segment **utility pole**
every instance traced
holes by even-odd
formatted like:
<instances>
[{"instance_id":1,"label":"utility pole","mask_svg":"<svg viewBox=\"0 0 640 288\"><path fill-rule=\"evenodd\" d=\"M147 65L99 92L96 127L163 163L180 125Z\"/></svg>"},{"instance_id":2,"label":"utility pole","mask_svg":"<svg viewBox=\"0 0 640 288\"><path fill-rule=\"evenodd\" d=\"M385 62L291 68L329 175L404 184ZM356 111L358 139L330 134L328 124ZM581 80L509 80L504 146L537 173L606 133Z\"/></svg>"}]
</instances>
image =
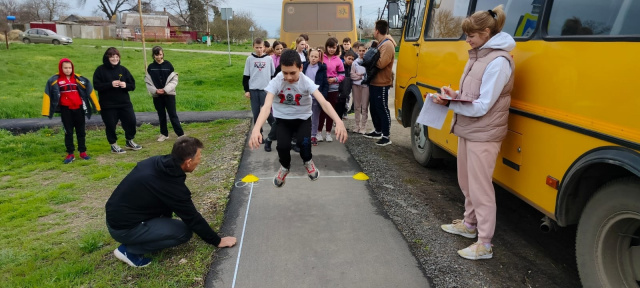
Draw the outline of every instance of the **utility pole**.
<instances>
[{"instance_id":1,"label":"utility pole","mask_svg":"<svg viewBox=\"0 0 640 288\"><path fill-rule=\"evenodd\" d=\"M147 67L147 59L145 41L145 35L143 22L143 18L141 6L142 6L141 1L142 0L138 0L138 10L140 19L141 37L142 41L142 45L143 49L142 49L144 60L144 71L146 71Z\"/></svg>"},{"instance_id":2,"label":"utility pole","mask_svg":"<svg viewBox=\"0 0 640 288\"><path fill-rule=\"evenodd\" d=\"M363 22L362 17L362 5L360 6L359 17L359 28L363 31L361 32L360 33L359 42L363 41L362 40L362 35L364 32Z\"/></svg>"}]
</instances>

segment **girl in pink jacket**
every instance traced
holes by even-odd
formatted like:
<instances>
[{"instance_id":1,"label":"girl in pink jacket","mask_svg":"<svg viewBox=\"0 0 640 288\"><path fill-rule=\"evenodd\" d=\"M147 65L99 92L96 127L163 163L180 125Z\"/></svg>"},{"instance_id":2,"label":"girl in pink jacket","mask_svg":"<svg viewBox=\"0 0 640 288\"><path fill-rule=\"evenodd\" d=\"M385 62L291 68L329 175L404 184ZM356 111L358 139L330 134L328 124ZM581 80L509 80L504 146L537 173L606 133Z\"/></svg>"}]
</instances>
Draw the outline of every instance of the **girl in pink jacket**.
<instances>
[{"instance_id":1,"label":"girl in pink jacket","mask_svg":"<svg viewBox=\"0 0 640 288\"><path fill-rule=\"evenodd\" d=\"M327 98L327 101L330 102L335 111L339 94L338 87L339 87L339 83L343 81L345 77L345 71L343 63L338 54L338 41L335 37L327 38L325 45L325 53L323 58L323 62L327 67L327 76L329 87ZM331 130L333 126L333 120L323 112L320 113L317 137L318 142L325 140L328 142L334 141L331 135ZM322 135L323 126L324 124L327 133L324 139Z\"/></svg>"}]
</instances>

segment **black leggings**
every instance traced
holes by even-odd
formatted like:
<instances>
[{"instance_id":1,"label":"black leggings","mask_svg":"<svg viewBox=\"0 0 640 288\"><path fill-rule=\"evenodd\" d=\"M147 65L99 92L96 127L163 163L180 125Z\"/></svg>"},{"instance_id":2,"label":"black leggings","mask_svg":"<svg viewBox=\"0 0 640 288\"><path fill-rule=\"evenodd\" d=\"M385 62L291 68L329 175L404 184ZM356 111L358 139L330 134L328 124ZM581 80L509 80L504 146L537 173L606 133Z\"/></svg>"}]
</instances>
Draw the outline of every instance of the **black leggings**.
<instances>
[{"instance_id":1,"label":"black leggings","mask_svg":"<svg viewBox=\"0 0 640 288\"><path fill-rule=\"evenodd\" d=\"M153 102L159 118L160 132L163 136L168 136L167 119L167 113L172 126L174 131L178 137L183 135L184 133L179 120L176 110L176 104L175 95L159 95L153 98Z\"/></svg>"},{"instance_id":2,"label":"black leggings","mask_svg":"<svg viewBox=\"0 0 640 288\"><path fill-rule=\"evenodd\" d=\"M117 142L116 127L119 120L125 133L126 140L132 140L135 138L136 130L136 117L132 105L128 105L130 106L119 108L108 108L102 109L101 114L103 121L105 125L105 130L108 142L111 144L115 144Z\"/></svg>"},{"instance_id":3,"label":"black leggings","mask_svg":"<svg viewBox=\"0 0 640 288\"><path fill-rule=\"evenodd\" d=\"M310 140L311 134L311 117L305 120L299 119L287 119L275 118L278 124L276 134L277 132L277 146L276 148L278 152L280 164L285 168L289 169L291 165L291 157L290 153L291 147L291 141L294 134L296 135L296 144L300 149L300 155L304 163L312 159L311 146Z\"/></svg>"}]
</instances>

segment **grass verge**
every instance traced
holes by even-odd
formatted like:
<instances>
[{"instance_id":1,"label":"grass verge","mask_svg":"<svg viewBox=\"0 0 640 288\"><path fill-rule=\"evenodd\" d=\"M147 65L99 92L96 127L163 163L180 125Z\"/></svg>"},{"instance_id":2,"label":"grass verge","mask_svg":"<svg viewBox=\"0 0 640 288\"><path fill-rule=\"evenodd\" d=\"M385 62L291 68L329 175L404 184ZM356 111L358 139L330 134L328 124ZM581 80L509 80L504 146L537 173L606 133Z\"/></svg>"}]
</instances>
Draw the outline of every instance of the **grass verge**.
<instances>
[{"instance_id":1,"label":"grass verge","mask_svg":"<svg viewBox=\"0 0 640 288\"><path fill-rule=\"evenodd\" d=\"M78 160L66 165L61 162L65 156L64 137L60 130L47 128L34 132L15 136L0 129L0 151L6 164L0 167L0 237L0 281L3 287L121 287L128 286L151 287L202 287L215 248L195 236L186 244L150 255L153 259L152 265L141 269L134 269L116 259L111 252L119 245L109 235L105 226L104 205L116 186L138 162L151 156L170 153L175 135L168 141L156 142L157 127L145 124L138 128L136 142L145 148L120 155L111 154L102 130L87 130L87 144L90 160ZM186 124L184 128L187 133L202 140L205 145L202 161L197 169L187 177L187 185L191 189L196 207L217 231L222 223L229 192L233 184L244 144L244 138L250 126L250 120L220 120L215 122Z\"/></svg>"}]
</instances>

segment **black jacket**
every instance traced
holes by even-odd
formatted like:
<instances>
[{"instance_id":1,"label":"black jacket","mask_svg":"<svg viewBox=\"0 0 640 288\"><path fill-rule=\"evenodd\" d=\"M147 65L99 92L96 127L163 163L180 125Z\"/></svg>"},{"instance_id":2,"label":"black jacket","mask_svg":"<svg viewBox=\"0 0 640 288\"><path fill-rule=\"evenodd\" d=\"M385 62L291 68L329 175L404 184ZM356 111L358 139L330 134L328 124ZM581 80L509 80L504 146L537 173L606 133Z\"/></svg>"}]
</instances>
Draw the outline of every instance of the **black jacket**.
<instances>
[{"instance_id":1,"label":"black jacket","mask_svg":"<svg viewBox=\"0 0 640 288\"><path fill-rule=\"evenodd\" d=\"M352 84L353 82L350 76L350 71L352 67L352 65L346 65L345 63L344 67L345 71L344 70L345 76L345 77L342 82L339 83L339 89L338 87L339 95L339 99L346 100L351 93L352 89Z\"/></svg>"},{"instance_id":2,"label":"black jacket","mask_svg":"<svg viewBox=\"0 0 640 288\"><path fill-rule=\"evenodd\" d=\"M98 66L93 75L93 82L94 88L98 93L99 103L102 109L119 108L126 107L132 105L129 94L129 91L135 91L135 81L128 69L118 63L116 66L110 64L108 57L105 52L103 56L103 65ZM126 82L126 88L116 88L112 86L112 81L118 80Z\"/></svg>"},{"instance_id":3,"label":"black jacket","mask_svg":"<svg viewBox=\"0 0 640 288\"><path fill-rule=\"evenodd\" d=\"M191 192L185 184L186 174L170 155L152 157L138 163L136 167L124 178L114 191L105 206L107 223L112 229L121 230L133 228L142 222L159 217L170 217L174 213L194 232L207 242L216 246L220 243L221 239L212 229L195 207L191 198Z\"/></svg>"},{"instance_id":4,"label":"black jacket","mask_svg":"<svg viewBox=\"0 0 640 288\"><path fill-rule=\"evenodd\" d=\"M318 89L325 98L327 97L329 88L329 85L327 77L327 68L326 64L322 63L318 63L319 67L315 77L314 81L316 85L320 85ZM303 65L303 72L306 76L306 73L307 69L310 64L310 62L305 62Z\"/></svg>"}]
</instances>

